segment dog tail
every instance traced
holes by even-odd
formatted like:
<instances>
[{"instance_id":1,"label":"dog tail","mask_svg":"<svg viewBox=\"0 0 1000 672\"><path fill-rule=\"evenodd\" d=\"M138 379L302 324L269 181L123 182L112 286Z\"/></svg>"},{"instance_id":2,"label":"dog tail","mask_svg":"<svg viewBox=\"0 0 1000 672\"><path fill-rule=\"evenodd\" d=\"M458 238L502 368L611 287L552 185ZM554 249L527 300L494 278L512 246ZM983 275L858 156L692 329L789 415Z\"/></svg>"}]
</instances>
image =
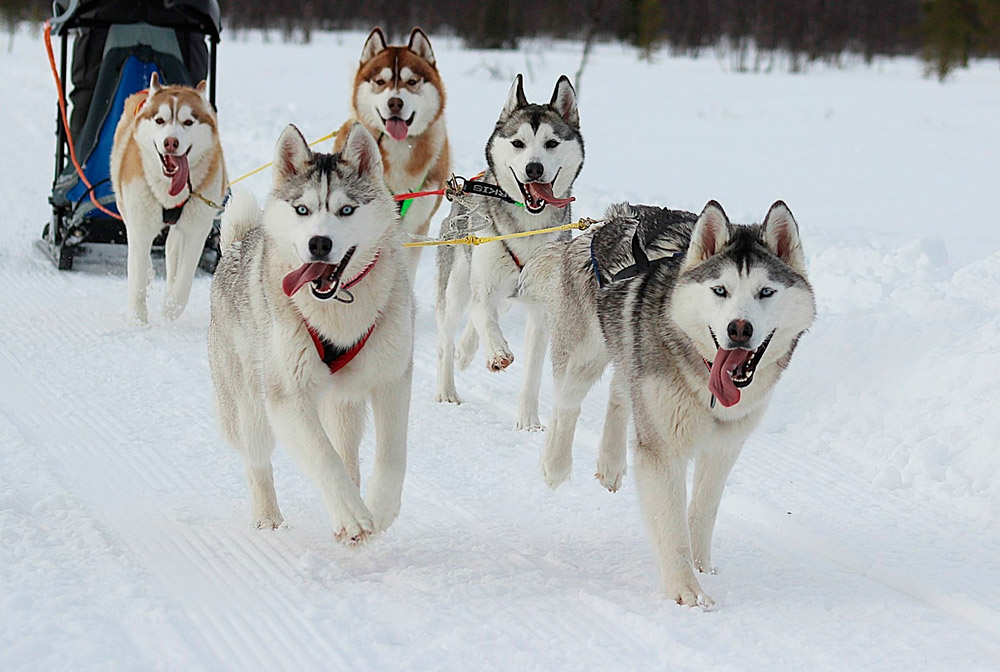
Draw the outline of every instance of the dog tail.
<instances>
[{"instance_id":1,"label":"dog tail","mask_svg":"<svg viewBox=\"0 0 1000 672\"><path fill-rule=\"evenodd\" d=\"M253 195L246 190L237 188L233 190L232 197L227 205L222 219L220 237L221 248L224 253L233 243L241 240L252 229L260 225L262 217L261 211Z\"/></svg>"},{"instance_id":2,"label":"dog tail","mask_svg":"<svg viewBox=\"0 0 1000 672\"><path fill-rule=\"evenodd\" d=\"M515 291L515 297L536 305L544 305L545 298L555 292L560 274L561 258L567 243L563 241L556 241L542 246L531 255L520 273Z\"/></svg>"}]
</instances>

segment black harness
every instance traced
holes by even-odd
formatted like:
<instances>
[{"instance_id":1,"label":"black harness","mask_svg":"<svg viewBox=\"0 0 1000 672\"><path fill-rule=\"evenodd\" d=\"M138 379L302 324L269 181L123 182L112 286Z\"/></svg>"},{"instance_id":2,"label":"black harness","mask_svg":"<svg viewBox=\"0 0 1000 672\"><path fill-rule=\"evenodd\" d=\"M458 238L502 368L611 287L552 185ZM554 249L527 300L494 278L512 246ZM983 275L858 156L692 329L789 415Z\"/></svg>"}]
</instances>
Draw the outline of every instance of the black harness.
<instances>
[{"instance_id":1,"label":"black harness","mask_svg":"<svg viewBox=\"0 0 1000 672\"><path fill-rule=\"evenodd\" d=\"M610 280L605 280L600 270L594 251L594 238L591 239L591 248L590 253L592 266L600 288L604 288L607 283L634 278L654 268L683 254L680 250L667 255L650 261L639 240L639 234L638 229L631 239L631 245L634 262L631 266L622 269L613 275Z\"/></svg>"},{"instance_id":2,"label":"black harness","mask_svg":"<svg viewBox=\"0 0 1000 672\"><path fill-rule=\"evenodd\" d=\"M182 214L184 207L189 200L194 191L190 181L190 177L188 177L187 184L189 195L184 201L177 206L169 209L165 208L162 209L162 220L164 225L170 226L176 224L179 220Z\"/></svg>"}]
</instances>

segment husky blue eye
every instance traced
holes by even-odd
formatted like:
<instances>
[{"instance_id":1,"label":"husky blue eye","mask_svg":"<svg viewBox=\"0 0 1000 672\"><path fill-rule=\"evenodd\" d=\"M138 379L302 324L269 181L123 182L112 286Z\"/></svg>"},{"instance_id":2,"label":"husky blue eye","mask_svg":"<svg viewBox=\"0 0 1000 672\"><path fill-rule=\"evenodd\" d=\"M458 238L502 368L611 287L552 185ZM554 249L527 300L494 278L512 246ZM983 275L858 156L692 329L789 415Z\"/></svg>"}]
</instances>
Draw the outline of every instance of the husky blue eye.
<instances>
[{"instance_id":1,"label":"husky blue eye","mask_svg":"<svg viewBox=\"0 0 1000 672\"><path fill-rule=\"evenodd\" d=\"M513 140L511 143L513 147L517 148L518 149L522 149L525 147L525 143L523 141L519 140Z\"/></svg>"},{"instance_id":2,"label":"husky blue eye","mask_svg":"<svg viewBox=\"0 0 1000 672\"><path fill-rule=\"evenodd\" d=\"M338 210L338 215L344 217L352 215L355 210L355 206L349 205L345 205Z\"/></svg>"},{"instance_id":3,"label":"husky blue eye","mask_svg":"<svg viewBox=\"0 0 1000 672\"><path fill-rule=\"evenodd\" d=\"M306 216L310 214L308 207L303 205L299 205L294 207L296 214L302 216Z\"/></svg>"},{"instance_id":4,"label":"husky blue eye","mask_svg":"<svg viewBox=\"0 0 1000 672\"><path fill-rule=\"evenodd\" d=\"M559 142L555 140L550 140L545 143L545 147L548 149L553 149L559 146Z\"/></svg>"},{"instance_id":5,"label":"husky blue eye","mask_svg":"<svg viewBox=\"0 0 1000 672\"><path fill-rule=\"evenodd\" d=\"M715 286L711 288L714 294L720 297L727 297L727 292L724 286Z\"/></svg>"},{"instance_id":6,"label":"husky blue eye","mask_svg":"<svg viewBox=\"0 0 1000 672\"><path fill-rule=\"evenodd\" d=\"M760 290L760 298L768 298L774 295L777 291L769 287L765 287Z\"/></svg>"}]
</instances>

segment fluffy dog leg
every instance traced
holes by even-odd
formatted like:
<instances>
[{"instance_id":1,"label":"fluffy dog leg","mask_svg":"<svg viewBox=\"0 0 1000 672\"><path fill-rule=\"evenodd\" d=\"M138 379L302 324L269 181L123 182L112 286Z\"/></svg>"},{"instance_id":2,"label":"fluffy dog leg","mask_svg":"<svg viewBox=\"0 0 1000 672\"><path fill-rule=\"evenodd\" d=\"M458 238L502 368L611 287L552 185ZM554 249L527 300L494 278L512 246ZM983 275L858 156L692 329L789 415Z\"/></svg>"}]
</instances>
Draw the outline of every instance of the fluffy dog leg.
<instances>
[{"instance_id":1,"label":"fluffy dog leg","mask_svg":"<svg viewBox=\"0 0 1000 672\"><path fill-rule=\"evenodd\" d=\"M309 400L288 396L271 395L269 413L275 433L299 464L302 469L318 486L333 521L335 538L346 543L356 543L362 541L375 530L374 521L342 459L332 447L322 427L318 414L313 410L308 410Z\"/></svg>"},{"instance_id":2,"label":"fluffy dog leg","mask_svg":"<svg viewBox=\"0 0 1000 672\"><path fill-rule=\"evenodd\" d=\"M127 227L127 261L128 291L127 314L128 320L131 324L142 325L148 324L148 318L147 299L148 289L153 277L153 270L150 254L151 246L157 232L149 227L143 226Z\"/></svg>"},{"instance_id":3,"label":"fluffy dog leg","mask_svg":"<svg viewBox=\"0 0 1000 672\"><path fill-rule=\"evenodd\" d=\"M546 428L540 422L538 411L539 391L548 339L544 314L539 310L529 308L526 325L526 344L525 349L527 357L522 385L519 397L519 409L517 429L532 431L542 431Z\"/></svg>"},{"instance_id":4,"label":"fluffy dog leg","mask_svg":"<svg viewBox=\"0 0 1000 672\"><path fill-rule=\"evenodd\" d=\"M590 360L578 361L571 360L565 364L561 362L554 363L555 394L552 426L546 437L546 445L541 461L542 474L545 481L552 489L556 488L569 477L572 466L572 446L583 399L605 368L606 362Z\"/></svg>"},{"instance_id":5,"label":"fluffy dog leg","mask_svg":"<svg viewBox=\"0 0 1000 672\"><path fill-rule=\"evenodd\" d=\"M406 462L407 424L409 413L412 367L401 380L382 386L373 393L372 400L376 447L374 467L367 487L366 502L373 516L376 531L383 531L389 527L399 514Z\"/></svg>"},{"instance_id":6,"label":"fluffy dog leg","mask_svg":"<svg viewBox=\"0 0 1000 672\"><path fill-rule=\"evenodd\" d=\"M360 488L359 447L364 434L366 415L365 403L361 401L323 407L320 413L323 428L329 437L335 449L343 461L347 470L356 486Z\"/></svg>"},{"instance_id":7,"label":"fluffy dog leg","mask_svg":"<svg viewBox=\"0 0 1000 672\"><path fill-rule=\"evenodd\" d=\"M686 485L685 480L687 460L666 445L658 445L640 435L636 453L636 479L641 507L657 553L662 581L668 596L679 604L709 608L714 605L713 600L705 594L695 576L692 568L690 538L685 513Z\"/></svg>"},{"instance_id":8,"label":"fluffy dog leg","mask_svg":"<svg viewBox=\"0 0 1000 672\"><path fill-rule=\"evenodd\" d=\"M746 436L750 433L763 413L756 413L739 421L718 428L715 434L717 441L703 448L696 457L691 501L688 510L688 517L692 546L693 563L697 570L707 573L714 573L711 561L711 544L718 508L727 478L742 449Z\"/></svg>"},{"instance_id":9,"label":"fluffy dog leg","mask_svg":"<svg viewBox=\"0 0 1000 672\"><path fill-rule=\"evenodd\" d=\"M435 311L438 330L438 390L435 401L460 404L461 400L457 393L454 376L455 358L454 339L464 311L469 299L469 290L467 273L462 273L460 266L456 266L450 275L446 289L439 296Z\"/></svg>"},{"instance_id":10,"label":"fluffy dog leg","mask_svg":"<svg viewBox=\"0 0 1000 672\"><path fill-rule=\"evenodd\" d=\"M467 370L478 349L479 343L478 333L473 322L470 318L466 323L458 343L455 355L456 366L461 370Z\"/></svg>"},{"instance_id":11,"label":"fluffy dog leg","mask_svg":"<svg viewBox=\"0 0 1000 672\"><path fill-rule=\"evenodd\" d=\"M216 401L221 428L228 441L241 457L244 463L251 502L252 519L257 529L276 529L282 524L283 518L278 505L274 484L271 458L274 448L274 438L264 409L252 400L257 398L243 386L232 385L230 379L216 377ZM237 371L241 366L232 355L222 354L230 371Z\"/></svg>"},{"instance_id":12,"label":"fluffy dog leg","mask_svg":"<svg viewBox=\"0 0 1000 672\"><path fill-rule=\"evenodd\" d=\"M184 221L187 217L204 219L197 205L192 204L187 206L192 211L185 214L184 219L171 229L166 242L167 284L163 310L164 317L169 320L177 319L183 311L188 301L195 272L208 234L211 228L211 219L204 222Z\"/></svg>"},{"instance_id":13,"label":"fluffy dog leg","mask_svg":"<svg viewBox=\"0 0 1000 672\"><path fill-rule=\"evenodd\" d=\"M609 398L600 446L596 477L602 485L611 492L616 492L621 486L626 470L626 436L629 413L629 402L626 378L616 368L611 384Z\"/></svg>"}]
</instances>

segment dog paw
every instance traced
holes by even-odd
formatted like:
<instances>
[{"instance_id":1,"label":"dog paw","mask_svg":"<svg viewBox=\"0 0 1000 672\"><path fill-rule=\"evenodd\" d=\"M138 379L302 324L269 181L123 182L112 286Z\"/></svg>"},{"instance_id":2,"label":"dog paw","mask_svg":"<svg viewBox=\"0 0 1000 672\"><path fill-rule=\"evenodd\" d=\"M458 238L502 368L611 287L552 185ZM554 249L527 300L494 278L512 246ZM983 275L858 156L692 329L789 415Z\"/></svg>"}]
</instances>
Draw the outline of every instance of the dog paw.
<instances>
[{"instance_id":1,"label":"dog paw","mask_svg":"<svg viewBox=\"0 0 1000 672\"><path fill-rule=\"evenodd\" d=\"M452 389L440 390L435 397L436 402L441 403L450 403L459 405L463 402L459 397L455 388L450 388Z\"/></svg>"},{"instance_id":2,"label":"dog paw","mask_svg":"<svg viewBox=\"0 0 1000 672\"><path fill-rule=\"evenodd\" d=\"M621 487L624 475L626 474L626 464L621 460L621 464L617 464L618 460L607 460L602 457L598 461L595 477L606 489L613 493L618 491Z\"/></svg>"},{"instance_id":3,"label":"dog paw","mask_svg":"<svg viewBox=\"0 0 1000 672\"><path fill-rule=\"evenodd\" d=\"M604 487L610 492L613 493L617 492L621 487L625 471L623 470L615 472L609 471L607 473L599 468L598 472L594 476L600 483Z\"/></svg>"},{"instance_id":4,"label":"dog paw","mask_svg":"<svg viewBox=\"0 0 1000 672\"><path fill-rule=\"evenodd\" d=\"M334 514L334 537L339 541L347 545L355 545L362 542L375 531L375 524L371 513L359 497L356 504L341 500L337 506L337 510Z\"/></svg>"},{"instance_id":5,"label":"dog paw","mask_svg":"<svg viewBox=\"0 0 1000 672\"><path fill-rule=\"evenodd\" d=\"M531 432L540 432L545 431L545 427L537 416L531 417L522 417L518 419L516 427L517 429Z\"/></svg>"},{"instance_id":6,"label":"dog paw","mask_svg":"<svg viewBox=\"0 0 1000 672\"><path fill-rule=\"evenodd\" d=\"M486 364L487 369L492 372L498 372L503 370L510 366L514 360L514 355L507 350L502 350L495 353L491 356L487 357Z\"/></svg>"},{"instance_id":7,"label":"dog paw","mask_svg":"<svg viewBox=\"0 0 1000 672\"><path fill-rule=\"evenodd\" d=\"M714 600L705 593L692 575L689 579L671 583L667 585L666 592L668 596L680 605L691 607L700 607L706 610L711 609L715 605Z\"/></svg>"},{"instance_id":8,"label":"dog paw","mask_svg":"<svg viewBox=\"0 0 1000 672\"><path fill-rule=\"evenodd\" d=\"M275 530L285 526L283 519L280 515L276 517L270 516L260 517L255 520L254 525L257 530Z\"/></svg>"},{"instance_id":9,"label":"dog paw","mask_svg":"<svg viewBox=\"0 0 1000 672\"><path fill-rule=\"evenodd\" d=\"M549 459L543 455L541 466L543 479L548 486L553 490L566 481L570 476L572 465L572 460L571 456L567 459Z\"/></svg>"}]
</instances>

